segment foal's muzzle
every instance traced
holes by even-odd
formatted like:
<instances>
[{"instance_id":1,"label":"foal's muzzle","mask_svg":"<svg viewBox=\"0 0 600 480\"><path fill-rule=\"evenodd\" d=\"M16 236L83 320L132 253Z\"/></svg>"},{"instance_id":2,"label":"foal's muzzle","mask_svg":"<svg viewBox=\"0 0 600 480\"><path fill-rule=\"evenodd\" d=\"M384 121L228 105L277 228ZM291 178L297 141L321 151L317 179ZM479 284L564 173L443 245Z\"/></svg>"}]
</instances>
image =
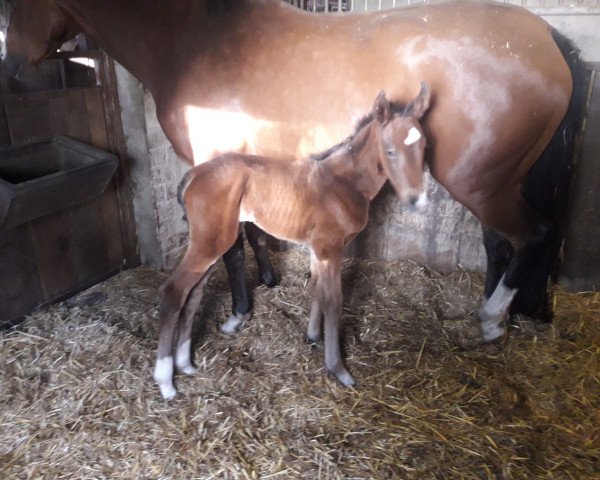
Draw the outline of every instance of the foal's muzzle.
<instances>
[{"instance_id":1,"label":"foal's muzzle","mask_svg":"<svg viewBox=\"0 0 600 480\"><path fill-rule=\"evenodd\" d=\"M408 206L411 211L422 212L426 209L428 202L427 192L425 190L418 195L409 195L407 202Z\"/></svg>"}]
</instances>

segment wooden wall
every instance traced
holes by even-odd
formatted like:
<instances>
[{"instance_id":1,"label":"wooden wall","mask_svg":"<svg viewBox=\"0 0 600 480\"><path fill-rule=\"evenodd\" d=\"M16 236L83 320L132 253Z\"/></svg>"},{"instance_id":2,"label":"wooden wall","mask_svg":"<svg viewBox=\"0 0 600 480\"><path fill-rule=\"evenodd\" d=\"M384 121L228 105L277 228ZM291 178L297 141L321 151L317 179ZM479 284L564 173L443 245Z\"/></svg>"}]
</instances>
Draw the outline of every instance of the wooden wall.
<instances>
[{"instance_id":1,"label":"wooden wall","mask_svg":"<svg viewBox=\"0 0 600 480\"><path fill-rule=\"evenodd\" d=\"M130 195L122 168L100 197L84 203L15 227L0 230L0 324L12 321L39 305L71 295L136 262L135 245L128 220L130 207L127 202ZM106 151L116 151L119 144L118 133L110 117L111 109L106 106L111 97L107 83L79 88L64 88L14 94L6 93L0 96L0 142L4 145L19 145L40 136L64 135Z\"/></svg>"},{"instance_id":2,"label":"wooden wall","mask_svg":"<svg viewBox=\"0 0 600 480\"><path fill-rule=\"evenodd\" d=\"M571 200L561 276L561 282L573 290L600 290L600 134L600 63L590 65L592 72L581 146L576 162L573 181L571 187Z\"/></svg>"}]
</instances>

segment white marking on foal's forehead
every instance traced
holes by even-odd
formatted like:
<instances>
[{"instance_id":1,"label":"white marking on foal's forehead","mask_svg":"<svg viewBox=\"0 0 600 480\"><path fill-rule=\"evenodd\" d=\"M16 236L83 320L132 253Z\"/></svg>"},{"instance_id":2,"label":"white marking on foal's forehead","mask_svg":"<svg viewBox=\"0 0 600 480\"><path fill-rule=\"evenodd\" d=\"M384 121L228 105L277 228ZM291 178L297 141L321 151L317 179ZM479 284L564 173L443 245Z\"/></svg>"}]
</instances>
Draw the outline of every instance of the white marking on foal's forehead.
<instances>
[{"instance_id":1,"label":"white marking on foal's forehead","mask_svg":"<svg viewBox=\"0 0 600 480\"><path fill-rule=\"evenodd\" d=\"M410 145L416 142L421 138L421 134L417 128L415 127L411 127L405 140L404 139L404 144L406 145Z\"/></svg>"}]
</instances>

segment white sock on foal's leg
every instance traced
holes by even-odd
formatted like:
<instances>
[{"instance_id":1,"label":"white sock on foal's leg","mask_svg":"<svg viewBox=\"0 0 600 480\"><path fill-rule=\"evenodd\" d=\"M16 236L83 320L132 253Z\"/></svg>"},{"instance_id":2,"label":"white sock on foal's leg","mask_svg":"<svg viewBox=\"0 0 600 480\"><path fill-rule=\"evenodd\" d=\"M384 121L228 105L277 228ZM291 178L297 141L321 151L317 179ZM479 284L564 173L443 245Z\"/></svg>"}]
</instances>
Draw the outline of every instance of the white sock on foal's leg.
<instances>
[{"instance_id":1,"label":"white sock on foal's leg","mask_svg":"<svg viewBox=\"0 0 600 480\"><path fill-rule=\"evenodd\" d=\"M487 342L493 341L503 335L505 331L503 324L507 318L510 305L518 289L511 289L506 286L504 282L504 274L490 298L486 301L482 302L482 307L480 311L481 327L484 341Z\"/></svg>"},{"instance_id":2,"label":"white sock on foal's leg","mask_svg":"<svg viewBox=\"0 0 600 480\"><path fill-rule=\"evenodd\" d=\"M154 374L154 378L159 387L162 397L166 400L172 399L176 394L177 392L173 384L173 358L170 356L157 359Z\"/></svg>"},{"instance_id":3,"label":"white sock on foal's leg","mask_svg":"<svg viewBox=\"0 0 600 480\"><path fill-rule=\"evenodd\" d=\"M177 370L187 375L192 375L196 373L197 369L191 365L191 340L188 340L178 346L176 353L176 364Z\"/></svg>"}]
</instances>

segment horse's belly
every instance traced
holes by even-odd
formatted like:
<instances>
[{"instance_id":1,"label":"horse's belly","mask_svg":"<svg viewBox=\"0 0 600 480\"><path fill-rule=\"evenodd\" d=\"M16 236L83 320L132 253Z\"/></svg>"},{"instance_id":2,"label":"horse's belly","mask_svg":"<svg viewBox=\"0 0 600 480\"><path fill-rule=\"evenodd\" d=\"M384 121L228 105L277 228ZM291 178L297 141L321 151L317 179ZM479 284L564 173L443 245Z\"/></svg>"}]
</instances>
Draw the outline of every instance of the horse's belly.
<instances>
[{"instance_id":1,"label":"horse's belly","mask_svg":"<svg viewBox=\"0 0 600 480\"><path fill-rule=\"evenodd\" d=\"M182 117L182 121L175 120L171 122L173 126L163 125L168 137L180 155L195 165L201 164L222 153L233 152L266 156L284 161L307 157L311 154L326 149L340 141L343 137L335 126L316 122L309 125L302 125L280 119L266 119L252 116L244 112L225 108L217 109L192 106L187 106L176 117Z\"/></svg>"},{"instance_id":2,"label":"horse's belly","mask_svg":"<svg viewBox=\"0 0 600 480\"><path fill-rule=\"evenodd\" d=\"M185 120L185 128L192 152L194 165L200 164L221 153L230 152L237 152L251 154L257 154L255 139L259 131L273 129L273 122L254 118L243 112L227 109L215 109L192 106L186 106L183 113Z\"/></svg>"}]
</instances>

